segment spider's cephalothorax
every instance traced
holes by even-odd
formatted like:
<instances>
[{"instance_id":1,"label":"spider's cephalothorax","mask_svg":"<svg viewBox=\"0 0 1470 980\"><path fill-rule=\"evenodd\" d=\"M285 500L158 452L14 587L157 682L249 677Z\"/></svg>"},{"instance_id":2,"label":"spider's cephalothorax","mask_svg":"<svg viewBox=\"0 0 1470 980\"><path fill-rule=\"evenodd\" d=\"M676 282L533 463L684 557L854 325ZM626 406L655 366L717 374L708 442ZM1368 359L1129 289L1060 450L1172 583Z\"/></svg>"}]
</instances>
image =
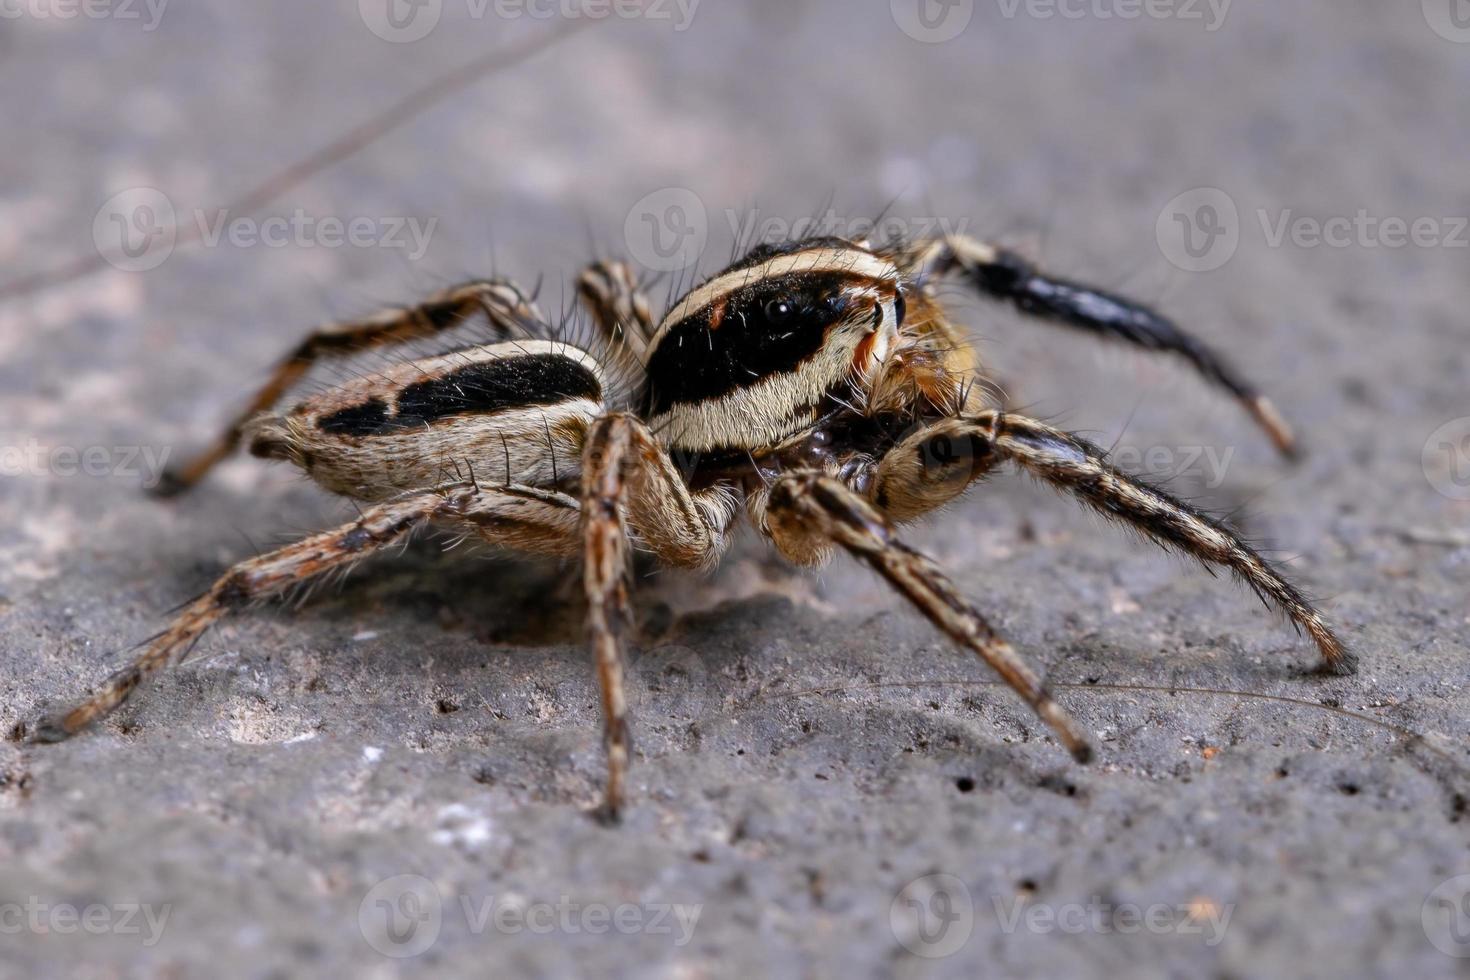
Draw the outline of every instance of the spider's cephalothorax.
<instances>
[{"instance_id":1,"label":"spider's cephalothorax","mask_svg":"<svg viewBox=\"0 0 1470 980\"><path fill-rule=\"evenodd\" d=\"M619 627L628 616L627 569L634 544L671 566L706 567L716 562L742 513L792 562L817 565L841 548L873 568L951 637L983 658L1028 702L1079 761L1091 755L1088 741L1034 673L929 559L900 542L893 528L952 500L992 469L1008 462L1162 544L1231 571L1313 637L1329 670L1351 672L1355 661L1303 595L1230 529L1151 485L1118 471L1087 441L991 403L978 354L935 298L936 282L951 274L1031 315L1182 357L1242 403L1284 453L1295 443L1275 409L1208 349L1146 306L1048 276L1011 252L963 237L882 246L824 237L762 247L678 299L657 325L629 267L598 262L576 284L603 342L578 346L553 338L535 304L509 282L477 281L443 291L422 304L320 329L303 341L226 433L168 484L175 493L195 483L243 439L257 455L291 461L326 488L372 504L358 520L234 566L89 700L34 727L36 740L63 739L116 707L146 678L182 656L209 626L231 610L363 557L425 525L439 525L524 553L582 557L590 636L602 694L608 756L607 813L620 808L628 757ZM432 337L482 316L495 340L404 363L309 397L281 415L271 411L283 393L323 356Z\"/></svg>"},{"instance_id":2,"label":"spider's cephalothorax","mask_svg":"<svg viewBox=\"0 0 1470 980\"><path fill-rule=\"evenodd\" d=\"M870 385L892 352L905 311L899 269L890 260L844 242L826 239L795 246L763 248L687 295L665 317L652 338L646 369L645 419L675 450L692 453L765 450L814 425L834 395L841 397Z\"/></svg>"}]
</instances>

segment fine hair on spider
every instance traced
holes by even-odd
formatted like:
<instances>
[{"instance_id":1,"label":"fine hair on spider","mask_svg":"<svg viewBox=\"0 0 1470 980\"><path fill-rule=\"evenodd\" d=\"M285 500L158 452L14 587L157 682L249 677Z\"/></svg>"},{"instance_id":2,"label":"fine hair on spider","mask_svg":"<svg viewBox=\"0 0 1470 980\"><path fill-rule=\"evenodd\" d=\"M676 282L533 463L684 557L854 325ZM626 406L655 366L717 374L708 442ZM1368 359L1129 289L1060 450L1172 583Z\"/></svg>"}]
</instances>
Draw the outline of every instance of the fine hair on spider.
<instances>
[{"instance_id":1,"label":"fine hair on spider","mask_svg":"<svg viewBox=\"0 0 1470 980\"><path fill-rule=\"evenodd\" d=\"M431 525L516 553L579 559L604 723L607 775L601 811L614 818L624 805L631 750L623 676L632 549L648 551L664 566L704 570L718 562L738 522L747 520L788 562L813 567L844 551L875 571L948 637L982 659L1026 702L1079 763L1092 757L1091 742L1034 671L933 561L904 542L895 528L939 509L1006 463L1163 547L1232 573L1313 640L1328 672L1351 673L1357 662L1307 597L1232 529L1149 482L1116 469L1097 445L1002 404L969 333L937 297L942 281L958 281L1035 319L1182 359L1209 383L1238 402L1284 455L1296 452L1296 439L1271 403L1212 350L1148 306L1049 274L1010 250L965 236L869 243L830 234L745 248L723 271L696 284L681 284L658 319L634 268L616 259L596 261L576 278L576 297L587 313L585 333L568 314L552 328L532 293L498 277L441 288L420 303L321 327L302 340L221 436L170 478L166 492L182 493L242 443L256 456L292 463L318 485L363 505L358 519L239 563L190 603L139 654L79 705L34 724L29 733L37 742L65 739L117 708L142 682L181 658L213 623L250 603L345 568ZM354 353L441 340L470 321L486 333L480 341L388 362L371 373L352 374L283 408L279 400L315 365Z\"/></svg>"}]
</instances>

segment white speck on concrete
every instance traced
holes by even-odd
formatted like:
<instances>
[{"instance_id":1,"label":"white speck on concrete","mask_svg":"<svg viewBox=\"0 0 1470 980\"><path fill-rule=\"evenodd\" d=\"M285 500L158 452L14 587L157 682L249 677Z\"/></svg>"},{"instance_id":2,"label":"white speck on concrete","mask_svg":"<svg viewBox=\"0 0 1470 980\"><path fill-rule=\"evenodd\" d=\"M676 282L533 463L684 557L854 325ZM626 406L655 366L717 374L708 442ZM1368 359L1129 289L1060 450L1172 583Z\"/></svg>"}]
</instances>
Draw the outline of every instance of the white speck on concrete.
<instances>
[{"instance_id":1,"label":"white speck on concrete","mask_svg":"<svg viewBox=\"0 0 1470 980\"><path fill-rule=\"evenodd\" d=\"M460 846L473 849L483 846L492 839L493 824L489 817L474 811L463 804L455 803L442 807L437 818L438 827L431 835L432 842L444 846Z\"/></svg>"}]
</instances>

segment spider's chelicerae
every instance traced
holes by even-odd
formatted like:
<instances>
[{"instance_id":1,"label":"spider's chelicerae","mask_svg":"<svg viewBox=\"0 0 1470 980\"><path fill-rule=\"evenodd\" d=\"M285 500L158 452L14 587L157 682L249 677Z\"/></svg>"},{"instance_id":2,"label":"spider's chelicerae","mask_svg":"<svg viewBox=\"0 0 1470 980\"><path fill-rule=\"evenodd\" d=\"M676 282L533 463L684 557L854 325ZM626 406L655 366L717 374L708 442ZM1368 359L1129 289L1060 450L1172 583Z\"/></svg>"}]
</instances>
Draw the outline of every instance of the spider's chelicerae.
<instances>
[{"instance_id":1,"label":"spider's chelicerae","mask_svg":"<svg viewBox=\"0 0 1470 980\"><path fill-rule=\"evenodd\" d=\"M1285 454L1294 451L1293 436L1270 404L1202 344L1142 305L1044 274L1013 252L965 237L871 246L829 236L761 247L680 298L657 324L629 266L600 262L581 274L577 291L605 343L576 346L555 338L529 296L506 281L477 281L442 291L421 305L325 327L306 338L214 447L172 477L174 491L190 486L243 440L255 455L292 462L325 488L369 504L358 520L238 564L187 606L145 650L81 705L35 725L33 739L66 738L119 706L142 682L182 656L213 622L253 601L354 562L428 524L449 528L515 552L582 558L591 647L601 689L607 758L606 813L618 814L630 755L621 651L631 547L646 549L667 565L706 569L717 561L742 513L790 562L818 566L840 548L870 566L952 639L976 652L1035 710L1079 762L1091 757L1089 742L1031 669L931 561L899 540L893 528L950 502L991 470L1008 462L1159 543L1231 571L1312 637L1330 671L1351 673L1356 662L1304 595L1230 529L1166 493L1110 466L1102 450L1074 435L988 403L982 360L936 298L936 284L951 275L1034 316L1180 357L1239 400ZM479 316L489 322L495 341L403 363L313 395L280 415L272 407L313 363L324 357L427 338ZM618 358L637 361L635 391L618 391Z\"/></svg>"}]
</instances>

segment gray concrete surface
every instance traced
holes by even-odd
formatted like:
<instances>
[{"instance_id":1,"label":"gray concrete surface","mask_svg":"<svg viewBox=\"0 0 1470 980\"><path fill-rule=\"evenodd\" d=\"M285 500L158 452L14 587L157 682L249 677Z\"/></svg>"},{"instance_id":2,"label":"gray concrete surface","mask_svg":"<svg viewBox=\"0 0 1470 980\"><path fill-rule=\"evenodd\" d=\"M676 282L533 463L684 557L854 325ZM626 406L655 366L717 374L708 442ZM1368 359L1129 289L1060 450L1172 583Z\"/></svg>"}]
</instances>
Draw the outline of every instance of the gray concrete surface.
<instances>
[{"instance_id":1,"label":"gray concrete surface","mask_svg":"<svg viewBox=\"0 0 1470 980\"><path fill-rule=\"evenodd\" d=\"M570 976L1444 976L1464 973L1449 908L1466 892L1470 541L1466 310L1470 57L1447 3L1240 0L1216 19L1207 5L1054 7L979 0L958 37L927 44L904 2L700 4L686 30L662 20L601 23L531 63L481 84L272 204L261 216L437 220L426 251L304 242L181 247L150 272L115 271L0 305L0 714L5 726L94 682L231 561L351 512L284 470L237 460L192 496L165 506L139 493L148 451L182 457L205 439L308 323L406 298L489 265L544 286L553 307L590 249L639 250L645 196L685 188L706 210L708 272L728 254L728 212L791 221L831 200L836 216L942 217L1031 250L1053 267L1158 301L1258 377L1302 430L1310 458L1284 467L1238 412L1177 370L973 304L964 310L1020 401L1108 444L1277 547L1363 654L1358 677L1316 677L1310 648L1235 586L1152 550L1020 479L1001 477L910 536L945 562L1099 738L1099 763L1075 768L1011 695L851 563L811 576L785 570L749 537L710 580L649 574L638 597L636 804L619 830L589 820L602 772L594 684L561 568L442 553L428 539L303 602L234 619L100 731L44 750L0 742L0 973L7 977ZM118 191L151 186L188 222L444 69L547 24L449 0L432 34L401 44L375 37L353 0L186 3L95 7L91 17L39 0L0 21L0 265L8 279L92 250L94 219ZM1227 195L1199 261L1181 252L1177 216L1208 219L1198 187ZM1348 218L1346 237L1313 244L1310 223ZM102 447L84 475L64 450ZM1383 220L1423 221L1406 245Z\"/></svg>"}]
</instances>

